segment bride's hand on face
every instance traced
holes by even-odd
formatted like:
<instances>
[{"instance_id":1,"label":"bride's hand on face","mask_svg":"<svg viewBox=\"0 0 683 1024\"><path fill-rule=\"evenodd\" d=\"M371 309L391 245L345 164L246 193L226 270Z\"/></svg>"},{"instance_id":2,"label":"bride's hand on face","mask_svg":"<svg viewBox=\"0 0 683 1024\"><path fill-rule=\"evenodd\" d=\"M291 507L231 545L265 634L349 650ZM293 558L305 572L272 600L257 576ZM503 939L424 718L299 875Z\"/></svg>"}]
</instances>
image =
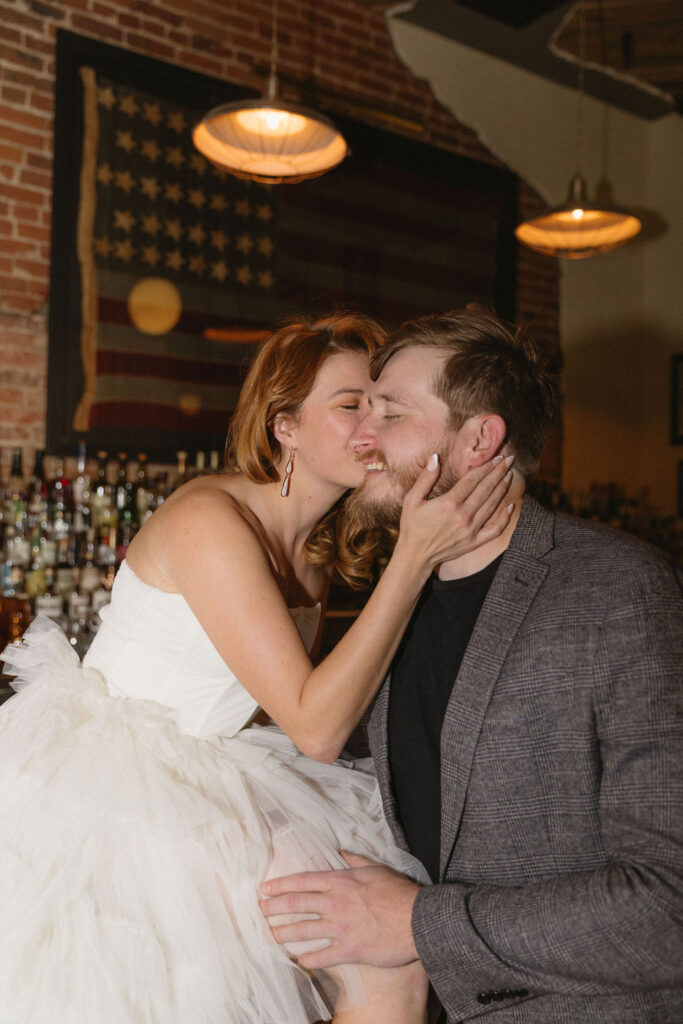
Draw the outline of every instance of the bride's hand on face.
<instances>
[{"instance_id":1,"label":"bride's hand on face","mask_svg":"<svg viewBox=\"0 0 683 1024\"><path fill-rule=\"evenodd\" d=\"M513 458L499 456L485 464L471 469L449 490L438 498L427 499L438 478L440 466L433 455L405 497L400 523L399 544L417 552L419 557L432 567L461 556L500 536L509 524L514 506L505 501L512 477L511 467Z\"/></svg>"}]
</instances>

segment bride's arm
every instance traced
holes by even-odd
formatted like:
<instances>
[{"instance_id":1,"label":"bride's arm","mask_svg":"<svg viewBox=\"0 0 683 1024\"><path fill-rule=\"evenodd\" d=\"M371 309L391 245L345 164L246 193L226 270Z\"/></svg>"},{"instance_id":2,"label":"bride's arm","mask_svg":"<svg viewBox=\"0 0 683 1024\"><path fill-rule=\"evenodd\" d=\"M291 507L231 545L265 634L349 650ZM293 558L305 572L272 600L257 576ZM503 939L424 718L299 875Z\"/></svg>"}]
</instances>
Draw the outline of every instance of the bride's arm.
<instances>
[{"instance_id":1,"label":"bride's arm","mask_svg":"<svg viewBox=\"0 0 683 1024\"><path fill-rule=\"evenodd\" d=\"M230 669L261 706L305 754L320 761L333 762L383 680L423 587L435 564L461 554L500 534L509 520L509 511L498 507L507 488L504 464L486 472L484 467L470 472L449 493L430 501L425 500L437 473L425 469L405 500L400 534L392 557L364 609L337 646L317 667L313 667L273 576L268 557L257 535L223 491L198 488L179 501L165 525L164 566Z\"/></svg>"}]
</instances>

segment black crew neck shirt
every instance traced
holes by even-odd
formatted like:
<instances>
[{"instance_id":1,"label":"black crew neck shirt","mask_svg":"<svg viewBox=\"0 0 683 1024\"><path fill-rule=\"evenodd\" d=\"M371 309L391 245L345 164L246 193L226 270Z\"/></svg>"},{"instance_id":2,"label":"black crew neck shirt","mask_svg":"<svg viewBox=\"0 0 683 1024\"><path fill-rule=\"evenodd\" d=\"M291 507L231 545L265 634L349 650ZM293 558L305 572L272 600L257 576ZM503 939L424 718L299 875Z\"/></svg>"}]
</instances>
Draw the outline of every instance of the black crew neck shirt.
<instances>
[{"instance_id":1,"label":"black crew neck shirt","mask_svg":"<svg viewBox=\"0 0 683 1024\"><path fill-rule=\"evenodd\" d=\"M462 659L478 616L501 560L502 554L482 570L466 578L442 581L435 577L426 584L393 663L388 717L389 761L399 816L411 852L422 861L434 883L439 877L441 801L440 765L440 737L445 712Z\"/></svg>"}]
</instances>

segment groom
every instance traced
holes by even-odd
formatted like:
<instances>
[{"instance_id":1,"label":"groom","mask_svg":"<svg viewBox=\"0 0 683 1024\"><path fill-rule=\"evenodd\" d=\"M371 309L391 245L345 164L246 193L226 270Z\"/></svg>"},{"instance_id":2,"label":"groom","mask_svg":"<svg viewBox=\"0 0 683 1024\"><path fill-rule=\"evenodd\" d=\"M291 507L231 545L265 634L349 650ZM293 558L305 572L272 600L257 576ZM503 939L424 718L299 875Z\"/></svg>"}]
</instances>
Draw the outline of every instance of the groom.
<instances>
[{"instance_id":1,"label":"groom","mask_svg":"<svg viewBox=\"0 0 683 1024\"><path fill-rule=\"evenodd\" d=\"M426 887L350 854L348 871L299 874L263 885L265 915L295 912L319 914L319 918L272 929L279 942L326 935L330 946L300 959L307 969L354 961L393 967L420 958L451 1024L487 1015L497 1024L677 1024L683 1021L683 602L679 578L663 556L624 534L544 510L523 491L537 464L554 411L554 389L531 344L514 336L494 317L463 311L407 323L376 356L371 410L350 441L369 471L352 502L368 521L396 517L406 490L432 450L441 454L442 486L500 454L515 456L510 494L517 507L503 537L443 566L427 586L368 721L368 735L388 820L398 843L423 860L434 884Z\"/></svg>"}]
</instances>

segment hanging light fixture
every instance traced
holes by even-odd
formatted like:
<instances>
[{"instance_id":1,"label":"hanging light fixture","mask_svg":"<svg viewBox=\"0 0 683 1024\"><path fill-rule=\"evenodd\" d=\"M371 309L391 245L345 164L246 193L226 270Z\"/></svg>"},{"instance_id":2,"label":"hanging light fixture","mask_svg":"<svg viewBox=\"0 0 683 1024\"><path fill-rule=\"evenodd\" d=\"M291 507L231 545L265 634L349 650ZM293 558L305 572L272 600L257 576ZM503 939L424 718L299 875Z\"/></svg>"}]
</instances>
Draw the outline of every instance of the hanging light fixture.
<instances>
[{"instance_id":1,"label":"hanging light fixture","mask_svg":"<svg viewBox=\"0 0 683 1024\"><path fill-rule=\"evenodd\" d=\"M197 149L214 165L238 177L269 184L294 183L321 175L339 164L347 154L347 145L343 137L327 118L303 106L287 103L277 97L277 0L273 0L272 17L271 67L266 94L262 98L227 103L210 110L193 130L193 141Z\"/></svg>"},{"instance_id":2,"label":"hanging light fixture","mask_svg":"<svg viewBox=\"0 0 683 1024\"><path fill-rule=\"evenodd\" d=\"M585 179L580 172L582 153L585 47L585 30L582 3L576 4L579 12L579 43L577 119L577 171L570 182L568 199L565 203L520 223L515 231L517 239L528 247L545 255L575 259L587 258L598 252L605 252L623 245L641 230L642 224L638 218L609 204L588 202Z\"/></svg>"}]
</instances>

